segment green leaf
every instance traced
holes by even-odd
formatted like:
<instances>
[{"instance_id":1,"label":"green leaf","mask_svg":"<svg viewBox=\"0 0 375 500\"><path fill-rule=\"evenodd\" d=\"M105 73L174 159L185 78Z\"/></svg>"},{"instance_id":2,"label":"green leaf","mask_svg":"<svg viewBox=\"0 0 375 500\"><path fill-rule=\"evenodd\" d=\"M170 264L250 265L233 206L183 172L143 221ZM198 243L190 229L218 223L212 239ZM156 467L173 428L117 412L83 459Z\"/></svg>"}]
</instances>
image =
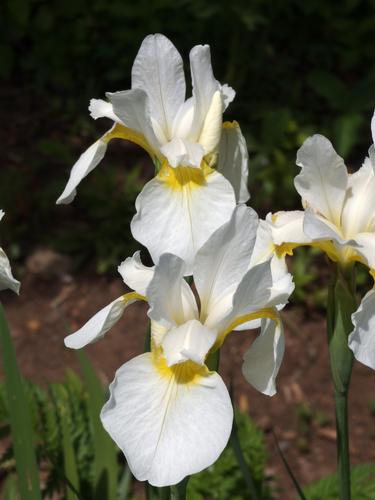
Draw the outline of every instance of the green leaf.
<instances>
[{"instance_id":1,"label":"green leaf","mask_svg":"<svg viewBox=\"0 0 375 500\"><path fill-rule=\"evenodd\" d=\"M34 446L35 442L30 409L26 395L24 386L18 366L15 352L2 305L0 304L0 344L2 353L5 378L5 382L9 412L9 419L11 428L13 447L18 477L19 494L22 499L35 500L41 500L41 493L39 483L38 469Z\"/></svg>"},{"instance_id":2,"label":"green leaf","mask_svg":"<svg viewBox=\"0 0 375 500\"><path fill-rule=\"evenodd\" d=\"M70 431L69 420L65 411L63 411L61 416L62 438L64 461L64 469L66 478L68 479L70 484L67 485L66 492L66 500L76 500L77 496L72 488L73 487L78 493L79 487L79 480L76 461L74 449L72 439L72 435Z\"/></svg>"},{"instance_id":3,"label":"green leaf","mask_svg":"<svg viewBox=\"0 0 375 500\"><path fill-rule=\"evenodd\" d=\"M88 358L83 351L77 351L78 357L83 374L88 393L88 401L87 403L94 448L94 462L93 466L94 472L94 484L95 498L98 500L105 498L111 499L116 497L118 470L117 453L118 455L117 447L103 428L100 418L100 412L105 402L104 392L101 383L96 374Z\"/></svg>"},{"instance_id":4,"label":"green leaf","mask_svg":"<svg viewBox=\"0 0 375 500\"><path fill-rule=\"evenodd\" d=\"M10 474L6 479L2 490L2 496L3 500L18 500L18 496L17 479L15 475L14 474Z\"/></svg>"}]
</instances>

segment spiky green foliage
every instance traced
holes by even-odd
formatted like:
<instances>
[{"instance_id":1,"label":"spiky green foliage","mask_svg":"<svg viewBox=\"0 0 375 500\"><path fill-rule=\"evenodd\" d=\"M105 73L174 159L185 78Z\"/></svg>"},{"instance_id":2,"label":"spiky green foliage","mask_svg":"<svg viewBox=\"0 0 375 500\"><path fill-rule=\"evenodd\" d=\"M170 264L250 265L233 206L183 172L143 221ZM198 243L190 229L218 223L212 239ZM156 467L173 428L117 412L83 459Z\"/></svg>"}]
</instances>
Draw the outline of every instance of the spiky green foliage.
<instances>
[{"instance_id":1,"label":"spiky green foliage","mask_svg":"<svg viewBox=\"0 0 375 500\"><path fill-rule=\"evenodd\" d=\"M361 464L352 468L351 475L351 480L352 500L373 500L375 497L375 465L371 464ZM339 497L337 475L333 474L322 479L308 486L305 490L305 494L308 500L337 500Z\"/></svg>"},{"instance_id":2,"label":"spiky green foliage","mask_svg":"<svg viewBox=\"0 0 375 500\"><path fill-rule=\"evenodd\" d=\"M188 484L187 497L190 500L201 500L207 498L214 500L237 500L248 499L249 495L244 478L240 470L232 447L229 444L223 453L216 463L204 471L191 477ZM252 476L258 491L258 496L260 500L265 500L270 498L270 493L264 482L265 478L265 469L267 458L263 433L246 414L236 411L235 417L237 422L239 439L241 444L244 457Z\"/></svg>"}]
</instances>

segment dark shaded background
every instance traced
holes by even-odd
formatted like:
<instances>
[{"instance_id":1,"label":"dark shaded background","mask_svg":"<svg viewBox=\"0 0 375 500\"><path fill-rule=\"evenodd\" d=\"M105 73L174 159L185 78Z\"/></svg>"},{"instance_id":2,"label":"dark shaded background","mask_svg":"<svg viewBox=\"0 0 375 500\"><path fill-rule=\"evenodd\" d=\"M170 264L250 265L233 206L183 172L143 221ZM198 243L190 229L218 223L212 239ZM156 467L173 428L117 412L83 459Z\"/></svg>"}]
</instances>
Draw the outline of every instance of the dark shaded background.
<instances>
[{"instance_id":1,"label":"dark shaded background","mask_svg":"<svg viewBox=\"0 0 375 500\"><path fill-rule=\"evenodd\" d=\"M0 70L1 124L0 205L8 213L1 226L2 242L13 260L19 258L19 262L37 246L47 245L72 256L78 268L89 261L101 272L114 269L119 260L135 248L129 230L129 222L134 212L134 200L145 181L153 174L144 152L124 143L112 143L104 161L80 186L78 196L71 207L56 207L54 203L64 186L72 164L81 152L109 126L105 119L95 123L89 116L87 108L90 97L104 97L104 92L129 88L131 66L142 39L149 33L161 32L170 37L188 63L188 52L195 43L210 43L216 78L234 87L238 95L225 116L239 121L247 138L251 157L250 187L253 207L263 215L270 210L289 209L300 204L291 182L297 170L294 163L296 151L306 136L317 131L328 136L351 166L359 166L371 141L369 122L375 105L375 4L373 0L330 2L319 0L248 1L166 0L149 1L105 0L4 0L0 6Z\"/></svg>"}]
</instances>

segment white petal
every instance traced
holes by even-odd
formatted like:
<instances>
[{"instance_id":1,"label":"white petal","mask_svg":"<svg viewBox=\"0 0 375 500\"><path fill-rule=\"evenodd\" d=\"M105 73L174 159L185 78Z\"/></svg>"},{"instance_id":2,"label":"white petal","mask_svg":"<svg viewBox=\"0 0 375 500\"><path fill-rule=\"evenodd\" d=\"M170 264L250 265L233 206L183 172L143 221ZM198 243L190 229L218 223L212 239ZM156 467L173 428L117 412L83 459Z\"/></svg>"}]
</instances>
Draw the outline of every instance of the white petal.
<instances>
[{"instance_id":1,"label":"white petal","mask_svg":"<svg viewBox=\"0 0 375 500\"><path fill-rule=\"evenodd\" d=\"M336 153L330 141L323 136L319 135L314 135L306 140L297 153L297 165L302 167L301 173L295 177L295 186L304 201L310 207L324 216L335 225L339 226L348 180L348 175L347 170L342 158Z\"/></svg>"},{"instance_id":2,"label":"white petal","mask_svg":"<svg viewBox=\"0 0 375 500\"><path fill-rule=\"evenodd\" d=\"M104 427L123 452L134 476L140 481L146 481L155 486L160 487L178 483L186 476L199 472L215 462L225 447L230 436L233 418L233 411L228 392L220 376L216 372L201 378L194 383L177 383L174 377L163 376L157 369L152 360L152 354L146 353L125 364L117 371L115 379L110 387L110 399L103 408L101 416Z\"/></svg>"},{"instance_id":3,"label":"white petal","mask_svg":"<svg viewBox=\"0 0 375 500\"><path fill-rule=\"evenodd\" d=\"M374 144L375 142L375 112L374 112L371 122L371 126L372 138Z\"/></svg>"},{"instance_id":4,"label":"white petal","mask_svg":"<svg viewBox=\"0 0 375 500\"><path fill-rule=\"evenodd\" d=\"M198 316L197 305L193 293L183 277L185 273L185 262L180 258L171 254L162 254L159 260L159 263L155 266L154 275L146 291L146 294L150 305L150 309L148 313L149 317L154 321L168 327L174 326L185 322Z\"/></svg>"},{"instance_id":5,"label":"white petal","mask_svg":"<svg viewBox=\"0 0 375 500\"><path fill-rule=\"evenodd\" d=\"M349 336L349 347L353 352L356 359L370 368L375 369L375 290L371 289L365 296L356 312L352 314L352 322L354 326L354 330Z\"/></svg>"},{"instance_id":6,"label":"white petal","mask_svg":"<svg viewBox=\"0 0 375 500\"><path fill-rule=\"evenodd\" d=\"M193 87L194 109L194 115L191 132L191 141L197 141L201 133L203 125L205 119L212 101L212 97L217 90L220 90L220 86L213 74L211 62L210 47L207 45L200 45L193 47L190 53L190 63Z\"/></svg>"},{"instance_id":7,"label":"white petal","mask_svg":"<svg viewBox=\"0 0 375 500\"><path fill-rule=\"evenodd\" d=\"M89 109L91 117L96 120L96 119L104 117L108 118L118 123L122 123L120 119L114 114L112 103L108 102L101 99L90 99Z\"/></svg>"},{"instance_id":8,"label":"white petal","mask_svg":"<svg viewBox=\"0 0 375 500\"><path fill-rule=\"evenodd\" d=\"M244 356L244 363L242 367L242 372L247 381L254 387L261 392L272 397L276 392L276 386L275 381L283 358L285 347L283 328L281 321L275 322L269 319L263 319L262 322L261 332Z\"/></svg>"},{"instance_id":9,"label":"white petal","mask_svg":"<svg viewBox=\"0 0 375 500\"><path fill-rule=\"evenodd\" d=\"M148 108L148 98L145 92L139 89L131 89L133 90L122 91L111 93L107 92L106 95L113 107L113 111L125 126L143 135L153 150L157 152L159 148L159 144L156 138L151 122L150 112Z\"/></svg>"},{"instance_id":10,"label":"white petal","mask_svg":"<svg viewBox=\"0 0 375 500\"><path fill-rule=\"evenodd\" d=\"M215 152L219 144L222 130L222 122L223 106L221 94L218 89L213 95L210 106L207 112L198 141L203 147L205 154L209 154Z\"/></svg>"},{"instance_id":11,"label":"white petal","mask_svg":"<svg viewBox=\"0 0 375 500\"><path fill-rule=\"evenodd\" d=\"M223 102L224 111L226 110L230 103L234 100L236 93L233 88L228 85L229 84L225 84L221 86L221 90Z\"/></svg>"},{"instance_id":12,"label":"white petal","mask_svg":"<svg viewBox=\"0 0 375 500\"><path fill-rule=\"evenodd\" d=\"M20 282L13 277L9 261L5 253L1 247L0 249L0 290L10 289L18 294L20 287ZM0 221L3 216L4 212L0 211Z\"/></svg>"},{"instance_id":13,"label":"white petal","mask_svg":"<svg viewBox=\"0 0 375 500\"><path fill-rule=\"evenodd\" d=\"M2 210L0 210L0 221L1 221L5 214L6 213Z\"/></svg>"},{"instance_id":14,"label":"white petal","mask_svg":"<svg viewBox=\"0 0 375 500\"><path fill-rule=\"evenodd\" d=\"M136 207L137 213L133 219L131 225L133 237L148 248L154 262L158 262L160 255L168 252L179 256L187 263L186 274L192 274L192 265L196 252L208 239L215 230L229 220L235 207L235 199L233 189L229 182L220 174L212 171L202 182L196 183L190 179L189 172L184 170L187 177L185 184L179 184L159 175L146 184L136 201Z\"/></svg>"},{"instance_id":15,"label":"white petal","mask_svg":"<svg viewBox=\"0 0 375 500\"><path fill-rule=\"evenodd\" d=\"M358 171L349 176L347 193L343 210L341 222L343 233L347 238L354 237L357 233L374 231L375 227L375 209L373 195L375 191L375 175L372 163L369 158L366 158L364 163Z\"/></svg>"},{"instance_id":16,"label":"white petal","mask_svg":"<svg viewBox=\"0 0 375 500\"><path fill-rule=\"evenodd\" d=\"M140 294L146 297L146 290L154 274L154 267L148 267L144 265L141 261L140 254L140 250L134 253L133 257L128 257L122 262L118 268L118 271L121 275L126 285Z\"/></svg>"},{"instance_id":17,"label":"white petal","mask_svg":"<svg viewBox=\"0 0 375 500\"><path fill-rule=\"evenodd\" d=\"M249 266L257 231L258 215L250 208L241 205L236 207L230 220L219 228L200 249L197 253L193 268L194 282L200 298L202 314L204 316L217 313L219 308L218 304L226 295L230 295L227 304L231 305L231 300L235 290Z\"/></svg>"},{"instance_id":18,"label":"white petal","mask_svg":"<svg viewBox=\"0 0 375 500\"><path fill-rule=\"evenodd\" d=\"M185 140L175 137L168 143L161 147L161 151L167 159L169 164L173 167L182 166L186 166L199 167L201 163L204 154L204 150L202 146L196 143L190 143Z\"/></svg>"},{"instance_id":19,"label":"white petal","mask_svg":"<svg viewBox=\"0 0 375 500\"><path fill-rule=\"evenodd\" d=\"M306 244L311 243L311 238L304 233L303 226L305 211L281 211L266 217L271 225L272 231L272 236L273 240L276 245L281 245L284 243Z\"/></svg>"},{"instance_id":20,"label":"white petal","mask_svg":"<svg viewBox=\"0 0 375 500\"><path fill-rule=\"evenodd\" d=\"M229 124L224 124L221 136L219 147L217 170L225 176L231 183L234 189L237 203L246 203L250 197L248 189L248 151L245 139L237 122Z\"/></svg>"},{"instance_id":21,"label":"white petal","mask_svg":"<svg viewBox=\"0 0 375 500\"><path fill-rule=\"evenodd\" d=\"M355 241L349 240L344 239L341 230L327 219L321 216L316 214L310 210L305 211L304 223L303 228L306 235L313 241L317 241L332 240L336 243L340 245L356 245Z\"/></svg>"},{"instance_id":22,"label":"white petal","mask_svg":"<svg viewBox=\"0 0 375 500\"><path fill-rule=\"evenodd\" d=\"M365 264L371 269L375 269L375 233L373 232L371 233L359 233L355 238L356 245L355 245L354 249L363 259Z\"/></svg>"},{"instance_id":23,"label":"white petal","mask_svg":"<svg viewBox=\"0 0 375 500\"><path fill-rule=\"evenodd\" d=\"M107 143L103 140L106 134L105 135L89 147L79 158L72 168L68 182L63 192L55 203L60 204L69 204L75 197L77 193L76 188L80 183L100 162L104 157L107 147Z\"/></svg>"},{"instance_id":24,"label":"white petal","mask_svg":"<svg viewBox=\"0 0 375 500\"><path fill-rule=\"evenodd\" d=\"M194 101L192 97L187 99L184 103L180 108L175 117L172 130L172 137L178 137L182 139L188 139L189 135L191 129L194 112Z\"/></svg>"},{"instance_id":25,"label":"white petal","mask_svg":"<svg viewBox=\"0 0 375 500\"><path fill-rule=\"evenodd\" d=\"M167 365L171 366L189 360L200 365L203 365L207 354L209 350L213 345L217 337L216 332L207 328L198 321L194 319L168 331L162 341L163 351L167 361Z\"/></svg>"},{"instance_id":26,"label":"white petal","mask_svg":"<svg viewBox=\"0 0 375 500\"><path fill-rule=\"evenodd\" d=\"M79 349L102 338L122 316L126 307L140 298L131 293L127 295L135 298L126 299L126 295L118 298L97 313L82 327L77 331L64 339L64 342L67 348Z\"/></svg>"},{"instance_id":27,"label":"white petal","mask_svg":"<svg viewBox=\"0 0 375 500\"><path fill-rule=\"evenodd\" d=\"M167 139L171 139L172 125L175 116L185 99L185 78L183 68L183 62L179 53L169 39L160 34L147 36L143 41L132 68L132 88L142 89L147 95L149 99L151 115L157 120L164 131Z\"/></svg>"}]
</instances>

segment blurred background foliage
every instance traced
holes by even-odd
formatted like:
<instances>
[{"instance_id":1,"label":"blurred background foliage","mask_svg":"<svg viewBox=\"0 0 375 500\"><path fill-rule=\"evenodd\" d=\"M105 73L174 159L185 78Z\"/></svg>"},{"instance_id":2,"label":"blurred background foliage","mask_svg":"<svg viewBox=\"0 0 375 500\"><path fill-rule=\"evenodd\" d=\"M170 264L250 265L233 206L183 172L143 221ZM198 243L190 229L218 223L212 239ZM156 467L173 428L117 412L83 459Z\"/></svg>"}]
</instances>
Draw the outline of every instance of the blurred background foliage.
<instances>
[{"instance_id":1,"label":"blurred background foliage","mask_svg":"<svg viewBox=\"0 0 375 500\"><path fill-rule=\"evenodd\" d=\"M1 227L3 241L12 257L21 259L37 246L48 245L73 256L78 265L91 261L101 273L112 269L136 246L129 233L129 223L134 212L134 201L144 182L152 176L152 167L144 153L129 145L114 142L101 166L85 180L74 203L68 207L56 207L54 203L63 188L72 165L81 152L108 127L108 123L93 122L87 110L89 99L103 97L105 92L129 88L132 63L142 40L149 33L162 32L171 38L188 63L188 51L195 43L211 44L213 64L216 77L234 87L238 95L225 116L239 121L248 140L251 162L250 187L252 195L251 205L262 215L272 210L297 208L300 204L291 182L297 171L295 164L296 150L308 135L319 131L330 138L352 169L359 166L371 142L369 123L375 102L375 0L346 0L339 2L285 0L270 2L259 0L157 0L153 1L103 0L3 0L0 6L0 93L2 97L2 160L0 170L0 205L8 214Z\"/></svg>"}]
</instances>

